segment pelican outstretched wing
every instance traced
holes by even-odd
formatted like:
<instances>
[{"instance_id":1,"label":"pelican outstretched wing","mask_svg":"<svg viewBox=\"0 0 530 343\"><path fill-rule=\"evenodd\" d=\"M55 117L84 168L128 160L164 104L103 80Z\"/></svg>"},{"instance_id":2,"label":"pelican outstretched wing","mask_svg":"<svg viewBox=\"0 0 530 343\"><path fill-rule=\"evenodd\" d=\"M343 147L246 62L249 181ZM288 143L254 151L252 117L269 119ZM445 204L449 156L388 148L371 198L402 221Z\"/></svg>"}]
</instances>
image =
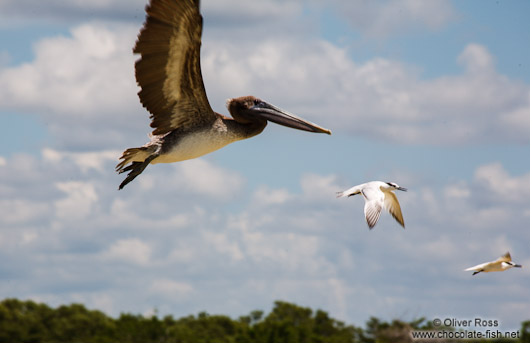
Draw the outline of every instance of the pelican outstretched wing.
<instances>
[{"instance_id":1,"label":"pelican outstretched wing","mask_svg":"<svg viewBox=\"0 0 530 343\"><path fill-rule=\"evenodd\" d=\"M141 103L151 114L153 134L164 134L176 128L190 126L202 122L209 122L215 120L216 116L210 106L206 94L201 73L200 60L200 51L202 27L202 17L200 13L198 0L152 0L146 8L147 16L133 51L142 56L135 64L137 84L142 88L139 94Z\"/></svg>"}]
</instances>

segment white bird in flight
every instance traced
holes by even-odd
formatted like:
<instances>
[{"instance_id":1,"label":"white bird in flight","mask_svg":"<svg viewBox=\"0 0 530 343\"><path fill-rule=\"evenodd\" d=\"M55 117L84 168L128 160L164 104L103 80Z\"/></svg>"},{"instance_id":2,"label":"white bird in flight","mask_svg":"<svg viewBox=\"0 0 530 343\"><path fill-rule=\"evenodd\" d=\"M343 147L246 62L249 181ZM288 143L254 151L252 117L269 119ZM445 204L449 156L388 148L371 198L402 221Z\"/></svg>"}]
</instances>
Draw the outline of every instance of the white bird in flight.
<instances>
[{"instance_id":1,"label":"white bird in flight","mask_svg":"<svg viewBox=\"0 0 530 343\"><path fill-rule=\"evenodd\" d=\"M399 202L393 190L407 191L407 189L399 186L395 183L391 182L372 181L367 183L361 184L342 192L337 192L337 197L352 196L358 194L362 194L365 200L364 214L369 228L372 229L376 224L383 208L389 212L400 224L404 228L404 221Z\"/></svg>"},{"instance_id":2,"label":"white bird in flight","mask_svg":"<svg viewBox=\"0 0 530 343\"><path fill-rule=\"evenodd\" d=\"M503 271L515 267L522 268L522 265L517 264L512 261L509 251L505 254L494 261L484 263L465 269L465 271L473 271L475 272L471 275L475 275L481 272L492 272Z\"/></svg>"}]
</instances>

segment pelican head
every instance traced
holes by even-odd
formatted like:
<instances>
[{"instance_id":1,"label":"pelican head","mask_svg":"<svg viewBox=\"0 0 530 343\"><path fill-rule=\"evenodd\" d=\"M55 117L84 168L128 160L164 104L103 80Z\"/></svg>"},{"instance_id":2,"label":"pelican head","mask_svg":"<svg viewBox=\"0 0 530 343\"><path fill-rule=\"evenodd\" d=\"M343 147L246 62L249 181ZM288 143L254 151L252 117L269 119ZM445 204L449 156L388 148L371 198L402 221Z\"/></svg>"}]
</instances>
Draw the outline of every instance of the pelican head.
<instances>
[{"instance_id":1,"label":"pelican head","mask_svg":"<svg viewBox=\"0 0 530 343\"><path fill-rule=\"evenodd\" d=\"M321 127L309 121L303 119L295 115L253 96L245 96L243 97L228 99L226 105L234 120L241 123L252 123L256 122L260 123L269 121L288 127L311 132L331 134L330 130Z\"/></svg>"},{"instance_id":2,"label":"pelican head","mask_svg":"<svg viewBox=\"0 0 530 343\"><path fill-rule=\"evenodd\" d=\"M386 183L389 187L389 188L397 190L406 191L407 191L407 189L403 187L400 187L400 186L393 182L386 182Z\"/></svg>"}]
</instances>

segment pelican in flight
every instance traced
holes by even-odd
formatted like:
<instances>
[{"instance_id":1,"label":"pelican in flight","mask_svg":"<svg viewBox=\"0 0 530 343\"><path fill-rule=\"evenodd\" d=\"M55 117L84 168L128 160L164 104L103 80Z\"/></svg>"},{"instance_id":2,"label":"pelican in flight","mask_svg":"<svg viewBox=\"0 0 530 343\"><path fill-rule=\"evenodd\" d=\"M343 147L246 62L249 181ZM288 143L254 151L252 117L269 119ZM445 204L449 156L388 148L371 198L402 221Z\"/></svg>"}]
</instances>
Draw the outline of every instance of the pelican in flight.
<instances>
[{"instance_id":1,"label":"pelican in flight","mask_svg":"<svg viewBox=\"0 0 530 343\"><path fill-rule=\"evenodd\" d=\"M337 192L337 197L349 197L358 194L362 194L365 201L364 211L366 222L371 230L376 224L383 208L389 212L404 229L404 221L399 202L393 191L396 190L407 191L407 189L399 186L395 183L391 182L372 181L367 183L361 184L342 192Z\"/></svg>"},{"instance_id":2,"label":"pelican in flight","mask_svg":"<svg viewBox=\"0 0 530 343\"><path fill-rule=\"evenodd\" d=\"M511 256L509 252L494 261L484 263L465 269L465 271L474 271L472 275L475 275L481 272L493 272L504 271L513 267L522 268L522 265L517 264L512 261Z\"/></svg>"},{"instance_id":3,"label":"pelican in flight","mask_svg":"<svg viewBox=\"0 0 530 343\"><path fill-rule=\"evenodd\" d=\"M135 74L137 82L141 89L138 94L142 104L150 113L152 131L149 142L143 146L125 150L120 158L121 162L115 167L118 173L130 172L118 188L121 189L139 175L150 164L176 162L196 158L219 149L230 143L252 137L262 132L269 121L288 127L311 132L331 134L329 130L294 115L253 96L245 96L228 100L226 106L232 117L227 117L213 111L207 98L201 73L200 54L202 23L198 0L151 0L146 9L147 14L144 25L140 32L133 52L141 55L135 64Z\"/></svg>"}]
</instances>

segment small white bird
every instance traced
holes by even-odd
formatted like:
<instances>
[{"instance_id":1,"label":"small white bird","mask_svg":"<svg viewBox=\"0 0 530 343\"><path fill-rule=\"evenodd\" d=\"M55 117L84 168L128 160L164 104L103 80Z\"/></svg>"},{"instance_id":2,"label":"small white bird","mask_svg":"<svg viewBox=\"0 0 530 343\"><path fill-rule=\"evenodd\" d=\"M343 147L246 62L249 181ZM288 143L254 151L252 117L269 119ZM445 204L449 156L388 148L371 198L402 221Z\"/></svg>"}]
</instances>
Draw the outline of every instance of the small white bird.
<instances>
[{"instance_id":1,"label":"small white bird","mask_svg":"<svg viewBox=\"0 0 530 343\"><path fill-rule=\"evenodd\" d=\"M372 229L376 224L384 207L400 224L404 228L404 221L400 206L396 196L392 191L395 190L407 191L407 189L399 186L395 183L391 182L372 181L367 183L361 184L342 192L337 192L337 197L352 196L358 194L362 194L365 200L364 214L369 228Z\"/></svg>"},{"instance_id":2,"label":"small white bird","mask_svg":"<svg viewBox=\"0 0 530 343\"><path fill-rule=\"evenodd\" d=\"M517 264L512 261L509 251L506 254L494 261L484 263L465 269L465 271L473 271L475 272L471 275L475 275L481 272L492 272L503 271L515 267L522 268L522 265Z\"/></svg>"}]
</instances>

